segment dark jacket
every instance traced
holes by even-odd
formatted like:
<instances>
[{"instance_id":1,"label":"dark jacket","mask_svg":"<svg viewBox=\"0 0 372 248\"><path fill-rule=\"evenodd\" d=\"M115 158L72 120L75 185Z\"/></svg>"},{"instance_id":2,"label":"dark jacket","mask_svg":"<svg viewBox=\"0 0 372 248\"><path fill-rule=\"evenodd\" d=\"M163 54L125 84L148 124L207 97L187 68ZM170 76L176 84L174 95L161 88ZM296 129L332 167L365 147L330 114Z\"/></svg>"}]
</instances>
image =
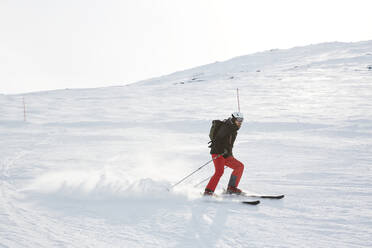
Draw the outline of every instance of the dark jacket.
<instances>
[{"instance_id":1,"label":"dark jacket","mask_svg":"<svg viewBox=\"0 0 372 248\"><path fill-rule=\"evenodd\" d=\"M235 140L237 135L238 127L232 120L230 117L229 119L225 120L217 132L217 133L214 140L211 145L211 149L210 153L213 154L221 154L225 152L224 157L226 158L233 155L232 151Z\"/></svg>"}]
</instances>

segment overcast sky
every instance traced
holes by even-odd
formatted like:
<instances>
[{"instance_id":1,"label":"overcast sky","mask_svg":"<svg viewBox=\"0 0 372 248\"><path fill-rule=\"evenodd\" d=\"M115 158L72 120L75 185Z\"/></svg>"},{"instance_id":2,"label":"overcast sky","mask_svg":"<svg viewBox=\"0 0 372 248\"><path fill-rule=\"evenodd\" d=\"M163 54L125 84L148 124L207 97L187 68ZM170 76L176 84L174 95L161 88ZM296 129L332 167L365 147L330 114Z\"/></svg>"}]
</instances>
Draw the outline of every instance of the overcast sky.
<instances>
[{"instance_id":1,"label":"overcast sky","mask_svg":"<svg viewBox=\"0 0 372 248\"><path fill-rule=\"evenodd\" d=\"M71 0L0 0L0 93L7 94L63 88L85 88L124 84L163 75L201 65L229 59L233 57L276 48L286 48L330 41L352 42L372 39L372 0L333 1L270 0L251 1L245 0Z\"/></svg>"}]
</instances>

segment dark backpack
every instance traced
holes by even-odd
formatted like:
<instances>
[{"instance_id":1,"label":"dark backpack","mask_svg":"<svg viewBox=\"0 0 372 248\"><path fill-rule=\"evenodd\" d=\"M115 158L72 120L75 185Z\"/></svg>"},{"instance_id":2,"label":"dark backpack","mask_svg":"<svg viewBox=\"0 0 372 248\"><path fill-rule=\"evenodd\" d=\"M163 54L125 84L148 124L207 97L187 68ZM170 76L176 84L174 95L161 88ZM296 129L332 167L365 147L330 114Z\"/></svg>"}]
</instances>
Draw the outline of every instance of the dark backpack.
<instances>
[{"instance_id":1,"label":"dark backpack","mask_svg":"<svg viewBox=\"0 0 372 248\"><path fill-rule=\"evenodd\" d=\"M211 125L209 136L211 141L208 144L213 142L214 141L218 131L224 122L220 120L213 120L212 123L212 127Z\"/></svg>"}]
</instances>

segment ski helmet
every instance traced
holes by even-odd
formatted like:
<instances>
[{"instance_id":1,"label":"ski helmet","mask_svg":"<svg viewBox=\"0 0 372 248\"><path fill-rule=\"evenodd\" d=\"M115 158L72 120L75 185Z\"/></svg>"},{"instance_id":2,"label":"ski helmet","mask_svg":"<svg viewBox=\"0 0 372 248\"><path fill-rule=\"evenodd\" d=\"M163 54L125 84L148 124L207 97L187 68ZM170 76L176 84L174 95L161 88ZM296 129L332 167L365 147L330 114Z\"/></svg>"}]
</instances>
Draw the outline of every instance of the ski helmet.
<instances>
[{"instance_id":1,"label":"ski helmet","mask_svg":"<svg viewBox=\"0 0 372 248\"><path fill-rule=\"evenodd\" d=\"M244 118L243 114L240 112L236 112L232 113L232 118L240 122L243 122Z\"/></svg>"}]
</instances>

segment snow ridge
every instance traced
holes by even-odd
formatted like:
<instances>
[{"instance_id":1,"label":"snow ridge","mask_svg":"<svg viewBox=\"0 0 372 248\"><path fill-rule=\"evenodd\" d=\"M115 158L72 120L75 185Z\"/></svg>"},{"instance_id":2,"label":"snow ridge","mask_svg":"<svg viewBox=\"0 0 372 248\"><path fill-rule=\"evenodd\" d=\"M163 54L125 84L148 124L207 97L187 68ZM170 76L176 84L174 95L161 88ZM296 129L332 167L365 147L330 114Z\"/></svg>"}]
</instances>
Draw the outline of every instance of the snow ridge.
<instances>
[{"instance_id":1,"label":"snow ridge","mask_svg":"<svg viewBox=\"0 0 372 248\"><path fill-rule=\"evenodd\" d=\"M219 62L128 85L93 89L68 89L16 95L0 95L0 247L240 247L371 247L372 225L372 169L372 101L372 41L354 43L326 43L284 50L276 49ZM239 87L241 108L246 117L234 147L234 156L244 163L245 170L239 187L250 192L270 194L287 194L284 199L277 201L262 199L262 205L246 206L235 202L207 201L199 195L206 185L193 186L213 174L214 169L211 163L169 192L167 188L209 160L208 137L211 120L224 119L237 109L235 89ZM227 184L231 170L226 169L217 189L219 193ZM26 104L27 122L23 121L23 96Z\"/></svg>"}]
</instances>

